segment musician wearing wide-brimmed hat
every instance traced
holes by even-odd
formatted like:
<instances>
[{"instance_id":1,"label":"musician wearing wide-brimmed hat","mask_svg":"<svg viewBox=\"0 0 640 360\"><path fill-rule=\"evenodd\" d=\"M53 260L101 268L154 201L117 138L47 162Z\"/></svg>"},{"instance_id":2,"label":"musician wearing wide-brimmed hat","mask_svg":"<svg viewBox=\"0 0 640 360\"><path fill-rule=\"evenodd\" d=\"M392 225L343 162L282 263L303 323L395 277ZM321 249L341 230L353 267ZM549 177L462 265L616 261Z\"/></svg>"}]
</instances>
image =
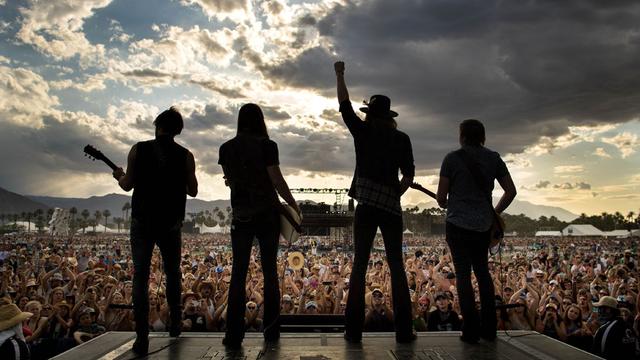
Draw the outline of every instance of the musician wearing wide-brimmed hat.
<instances>
[{"instance_id":1,"label":"musician wearing wide-brimmed hat","mask_svg":"<svg viewBox=\"0 0 640 360\"><path fill-rule=\"evenodd\" d=\"M356 159L355 171L349 194L353 198L358 201L354 219L354 244L355 248L354 263L350 279L350 290L345 313L345 340L352 342L360 342L365 318L365 277L370 252L377 228L380 227L383 236L388 264L391 272L393 309L397 342L411 342L417 338L412 330L411 305L408 285L403 263L402 244L403 225L400 198L412 182L415 171L411 143L408 135L398 130L395 118L399 114L392 110L389 97L382 95L373 95L361 110L367 115L363 121L357 116L352 108L344 78L345 67L343 62L335 62L334 67L337 78L337 94L343 119L354 140ZM402 172L402 180L398 179L398 172Z\"/></svg>"},{"instance_id":2,"label":"musician wearing wide-brimmed hat","mask_svg":"<svg viewBox=\"0 0 640 360\"><path fill-rule=\"evenodd\" d=\"M22 312L15 303L14 305L9 298L2 298L0 301L0 359L30 359L30 354L29 349L23 334L22 323L34 315L28 312Z\"/></svg>"}]
</instances>

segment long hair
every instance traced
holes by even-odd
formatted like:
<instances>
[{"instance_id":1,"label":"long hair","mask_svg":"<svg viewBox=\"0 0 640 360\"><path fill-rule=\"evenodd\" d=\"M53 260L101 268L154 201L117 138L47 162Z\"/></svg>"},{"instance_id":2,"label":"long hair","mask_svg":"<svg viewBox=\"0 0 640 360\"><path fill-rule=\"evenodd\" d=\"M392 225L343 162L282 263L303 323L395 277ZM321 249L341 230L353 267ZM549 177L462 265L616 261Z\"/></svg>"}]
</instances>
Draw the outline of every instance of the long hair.
<instances>
[{"instance_id":1,"label":"long hair","mask_svg":"<svg viewBox=\"0 0 640 360\"><path fill-rule=\"evenodd\" d=\"M239 111L238 118L237 134L246 134L261 137L269 138L262 110L257 104L249 103L242 106Z\"/></svg>"},{"instance_id":2,"label":"long hair","mask_svg":"<svg viewBox=\"0 0 640 360\"><path fill-rule=\"evenodd\" d=\"M397 123L395 119L391 117L383 117L367 114L364 119L365 123L369 123L374 129L378 130L393 129L397 129Z\"/></svg>"},{"instance_id":3,"label":"long hair","mask_svg":"<svg viewBox=\"0 0 640 360\"><path fill-rule=\"evenodd\" d=\"M582 311L579 306L575 304L570 304L567 308L564 313L563 320L565 324L565 326L569 326L574 321L569 319L568 314L570 309L577 309L578 313L578 316L574 323L579 327L582 327L583 320L582 319L582 315L583 317Z\"/></svg>"}]
</instances>

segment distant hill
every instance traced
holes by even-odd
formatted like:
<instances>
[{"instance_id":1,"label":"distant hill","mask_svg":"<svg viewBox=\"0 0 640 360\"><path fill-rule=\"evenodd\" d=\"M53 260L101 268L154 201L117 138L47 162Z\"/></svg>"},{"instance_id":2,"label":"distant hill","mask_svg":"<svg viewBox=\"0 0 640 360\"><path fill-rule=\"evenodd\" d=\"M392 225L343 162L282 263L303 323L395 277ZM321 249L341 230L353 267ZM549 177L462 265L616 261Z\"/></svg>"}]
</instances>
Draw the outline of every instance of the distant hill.
<instances>
[{"instance_id":1,"label":"distant hill","mask_svg":"<svg viewBox=\"0 0 640 360\"><path fill-rule=\"evenodd\" d=\"M87 198L72 198L41 196L23 196L0 188L0 213L10 214L52 207L70 208L75 206L80 213L83 209L88 209L92 214L97 210L103 211L107 209L111 212L112 216L121 217L123 204L132 200L130 196L119 194L109 194L101 196L94 196ZM525 201L515 200L512 205L508 208L507 213L515 215L522 214L534 219L544 216L549 217L553 216L563 221L571 221L579 216L559 207L539 205ZM209 201L198 199L188 199L186 212L191 214L216 208L224 209L230 205L230 200L215 200ZM433 200L416 204L421 210L427 208L438 206ZM417 206L412 204L403 204L403 208ZM298 200L305 201L303 198Z\"/></svg>"},{"instance_id":2,"label":"distant hill","mask_svg":"<svg viewBox=\"0 0 640 360\"><path fill-rule=\"evenodd\" d=\"M534 204L527 201L522 201L515 199L506 211L507 214L516 215L523 214L532 219L537 219L541 216L549 217L554 216L562 221L569 222L579 217L579 216L565 209L558 207ZM418 206L420 210L435 207L439 207L435 201L430 201L428 202L422 202L418 204L402 204L404 209L414 206ZM499 198L493 198L494 204L498 202Z\"/></svg>"},{"instance_id":3,"label":"distant hill","mask_svg":"<svg viewBox=\"0 0 640 360\"><path fill-rule=\"evenodd\" d=\"M31 199L48 205L52 207L70 208L75 206L80 212L86 208L92 214L97 210L103 211L107 209L111 212L112 216L122 217L122 207L127 202L131 203L131 197L126 195L118 194L109 194L102 196L93 196L89 198L71 198L40 196L27 196ZM230 205L230 200L218 200L208 201L197 199L187 199L186 213L203 211L207 210L211 210L216 207L223 209Z\"/></svg>"},{"instance_id":4,"label":"distant hill","mask_svg":"<svg viewBox=\"0 0 640 360\"><path fill-rule=\"evenodd\" d=\"M527 201L514 200L514 201L505 212L509 214L514 215L523 214L532 219L537 219L542 216L550 217L553 216L562 221L569 222L579 217L579 216L565 209L558 207L534 204ZM494 199L494 205L498 200L499 199Z\"/></svg>"},{"instance_id":5,"label":"distant hill","mask_svg":"<svg viewBox=\"0 0 640 360\"><path fill-rule=\"evenodd\" d=\"M50 207L42 203L29 198L9 191L2 188L0 188L0 214L19 214L23 212L32 212L38 209L46 210Z\"/></svg>"}]
</instances>

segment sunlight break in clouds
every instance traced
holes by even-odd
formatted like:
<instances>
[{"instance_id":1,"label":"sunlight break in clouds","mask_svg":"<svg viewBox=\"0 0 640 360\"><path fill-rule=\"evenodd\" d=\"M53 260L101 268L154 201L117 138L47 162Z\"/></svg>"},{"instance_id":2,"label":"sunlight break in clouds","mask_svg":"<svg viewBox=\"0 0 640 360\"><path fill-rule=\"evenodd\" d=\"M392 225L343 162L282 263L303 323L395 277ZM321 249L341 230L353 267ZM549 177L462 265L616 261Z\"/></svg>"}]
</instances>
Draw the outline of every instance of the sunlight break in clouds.
<instances>
[{"instance_id":1,"label":"sunlight break in clouds","mask_svg":"<svg viewBox=\"0 0 640 360\"><path fill-rule=\"evenodd\" d=\"M608 143L617 147L621 154L624 159L635 153L637 148L640 146L640 142L638 139L638 135L627 132L624 132L615 136L601 139L603 142Z\"/></svg>"}]
</instances>

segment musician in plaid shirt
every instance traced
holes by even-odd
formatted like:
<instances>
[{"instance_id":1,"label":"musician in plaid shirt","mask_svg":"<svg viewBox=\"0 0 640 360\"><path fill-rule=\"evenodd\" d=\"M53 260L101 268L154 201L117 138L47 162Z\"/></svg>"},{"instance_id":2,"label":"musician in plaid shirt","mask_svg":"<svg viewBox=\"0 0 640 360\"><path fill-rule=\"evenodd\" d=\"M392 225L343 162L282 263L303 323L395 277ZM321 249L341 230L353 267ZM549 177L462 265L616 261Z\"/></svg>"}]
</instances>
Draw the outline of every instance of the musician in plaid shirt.
<instances>
[{"instance_id":1,"label":"musician in plaid shirt","mask_svg":"<svg viewBox=\"0 0 640 360\"><path fill-rule=\"evenodd\" d=\"M356 167L349 195L358 201L354 221L354 263L350 279L350 291L345 312L345 339L350 342L361 342L364 319L365 296L365 276L371 248L378 226L383 236L387 259L391 274L392 286L393 311L396 334L396 341L402 343L414 341L416 336L412 329L411 306L407 280L403 263L402 244L402 233L403 227L400 197L406 191L413 180L415 170L410 139L406 134L398 130L395 118L398 114L390 109L390 99L383 95L374 95L362 110L366 115L364 122L357 116L352 107L344 79L344 62L336 62L334 66L337 78L337 94L343 119L354 139L356 155ZM403 176L401 180L397 179L399 170Z\"/></svg>"}]
</instances>

